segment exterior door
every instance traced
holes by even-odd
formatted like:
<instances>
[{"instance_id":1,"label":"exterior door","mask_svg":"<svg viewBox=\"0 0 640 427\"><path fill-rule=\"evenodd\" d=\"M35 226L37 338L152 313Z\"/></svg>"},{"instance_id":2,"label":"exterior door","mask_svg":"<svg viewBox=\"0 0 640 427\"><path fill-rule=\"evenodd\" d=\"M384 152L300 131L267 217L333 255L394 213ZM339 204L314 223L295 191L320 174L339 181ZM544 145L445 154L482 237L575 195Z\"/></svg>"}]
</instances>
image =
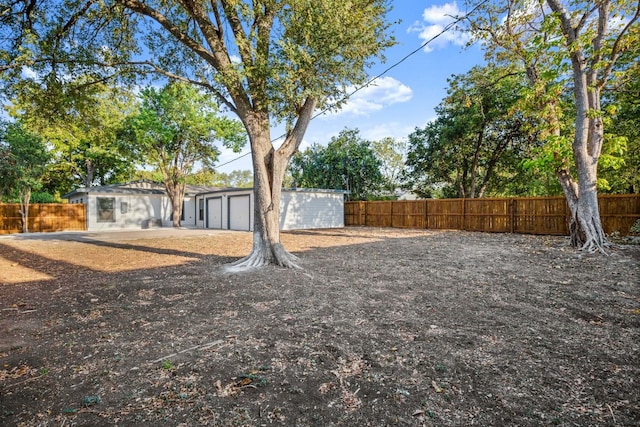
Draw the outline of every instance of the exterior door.
<instances>
[{"instance_id":1,"label":"exterior door","mask_svg":"<svg viewBox=\"0 0 640 427\"><path fill-rule=\"evenodd\" d=\"M245 195L229 196L228 199L229 207L228 205L229 213L229 229L234 230L251 231L250 222L250 195Z\"/></svg>"},{"instance_id":2,"label":"exterior door","mask_svg":"<svg viewBox=\"0 0 640 427\"><path fill-rule=\"evenodd\" d=\"M215 198L207 199L207 223L206 227L216 229L222 229L222 197L217 197Z\"/></svg>"}]
</instances>

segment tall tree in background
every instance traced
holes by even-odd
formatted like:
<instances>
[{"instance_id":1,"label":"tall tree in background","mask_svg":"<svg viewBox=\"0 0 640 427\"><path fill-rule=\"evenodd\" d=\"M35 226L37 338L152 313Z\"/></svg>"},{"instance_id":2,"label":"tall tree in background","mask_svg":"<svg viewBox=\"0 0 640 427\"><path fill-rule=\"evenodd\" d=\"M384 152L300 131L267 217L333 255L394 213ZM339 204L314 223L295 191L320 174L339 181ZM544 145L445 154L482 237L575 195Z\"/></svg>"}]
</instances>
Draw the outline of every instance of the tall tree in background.
<instances>
[{"instance_id":1,"label":"tall tree in background","mask_svg":"<svg viewBox=\"0 0 640 427\"><path fill-rule=\"evenodd\" d=\"M185 83L176 82L167 85L162 89L147 88L142 91L142 103L139 113L128 118L123 125L123 130L120 134L122 144L128 148L124 151L136 152L140 161L155 167L162 174L165 188L172 204L173 227L179 227L187 177L198 162L212 167L219 153L215 143L220 141L237 152L246 142L246 135L240 122L218 115L217 104L213 103L210 97Z\"/></svg>"},{"instance_id":2,"label":"tall tree in background","mask_svg":"<svg viewBox=\"0 0 640 427\"><path fill-rule=\"evenodd\" d=\"M19 200L22 225L22 230L25 234L29 231L28 227L29 207L32 191L40 189L42 176L50 159L50 155L43 141L40 137L25 130L20 123L3 123L0 132L0 185L6 193L16 196Z\"/></svg>"},{"instance_id":3,"label":"tall tree in background","mask_svg":"<svg viewBox=\"0 0 640 427\"><path fill-rule=\"evenodd\" d=\"M282 185L289 159L296 152L315 109L329 107L326 103L343 99L348 88L366 82L365 68L393 42L387 35L388 24L385 20L389 0L254 0L222 0L210 2L183 2L159 0L108 0L101 2L74 0L33 0L27 8L20 2L11 3L3 11L2 24L12 36L0 40L0 70L17 70L25 65L39 72L58 75L90 71L106 77L118 72L150 73L184 81L205 88L241 120L247 131L251 145L255 187L254 244L250 256L238 262L237 267L250 267L273 263L285 266L296 266L296 258L285 250L280 241L279 228L279 209ZM286 122L286 135L278 147L273 145L270 130L273 122ZM137 43L144 41L145 59L138 60L144 48Z\"/></svg>"},{"instance_id":4,"label":"tall tree in background","mask_svg":"<svg viewBox=\"0 0 640 427\"><path fill-rule=\"evenodd\" d=\"M603 177L612 193L640 193L640 128L638 124L640 120L640 56L629 56L624 58L621 62L625 64L623 76L614 84L604 102L606 109L612 111L612 117L607 117L608 122L605 127L607 131L605 138L623 138L622 144L617 145L611 144L613 149L617 149L622 158L622 163L617 157L615 161L600 161L599 178Z\"/></svg>"},{"instance_id":5,"label":"tall tree in background","mask_svg":"<svg viewBox=\"0 0 640 427\"><path fill-rule=\"evenodd\" d=\"M547 148L556 159L555 170L572 213L570 228L572 245L589 251L604 250L607 244L599 214L597 196L597 169L605 140L604 117L606 113L602 108L602 95L611 79L618 78L612 71L622 54L640 48L640 36L637 23L640 16L640 2L625 0L574 1L548 0L536 3L523 0L503 0L483 4L482 13L469 18L470 29L484 41L488 57L511 64L517 63L525 70L531 89L528 99L530 108L538 112L541 118L548 126L546 132ZM563 115L568 113L558 101L563 90L572 91L575 108L572 130L566 133L562 129Z\"/></svg>"},{"instance_id":6,"label":"tall tree in background","mask_svg":"<svg viewBox=\"0 0 640 427\"><path fill-rule=\"evenodd\" d=\"M220 172L210 168L203 168L189 177L187 183L190 184L212 186L226 188L253 188L253 173L249 170L234 170L228 173Z\"/></svg>"},{"instance_id":7,"label":"tall tree in background","mask_svg":"<svg viewBox=\"0 0 640 427\"><path fill-rule=\"evenodd\" d=\"M134 112L135 104L133 94L121 87L93 82L89 76L82 76L78 79L61 82L54 79L42 82L32 78L25 79L18 85L14 86L14 97L8 110L12 117L19 118L25 128L40 135L53 145L54 151L55 168L49 174L68 177L59 181L68 188L56 188L62 192L66 192L78 186L88 187L113 183L127 176L134 170L135 164L131 154L121 149L117 142L116 135L126 117Z\"/></svg>"},{"instance_id":8,"label":"tall tree in background","mask_svg":"<svg viewBox=\"0 0 640 427\"><path fill-rule=\"evenodd\" d=\"M436 109L438 117L423 129L418 129L409 136L408 155L404 177L408 188L423 196L431 196L437 191L442 191L446 197L463 197L470 198L483 197L490 186L496 187L496 177L501 173L506 173L534 141L535 137L528 119L515 108L520 97L521 79L511 74L507 68L475 67L466 74L453 76L449 80L448 95Z\"/></svg>"},{"instance_id":9,"label":"tall tree in background","mask_svg":"<svg viewBox=\"0 0 640 427\"><path fill-rule=\"evenodd\" d=\"M13 190L14 179L13 172L14 174L15 159L12 158L9 144L8 144L3 137L0 141L0 203L6 201L4 197L10 197Z\"/></svg>"},{"instance_id":10,"label":"tall tree in background","mask_svg":"<svg viewBox=\"0 0 640 427\"><path fill-rule=\"evenodd\" d=\"M389 137L380 140L372 142L371 147L374 153L380 162L380 171L384 180L384 189L387 196L395 197L395 193L401 186L401 179L405 164L406 145L405 141L400 140Z\"/></svg>"},{"instance_id":11,"label":"tall tree in background","mask_svg":"<svg viewBox=\"0 0 640 427\"><path fill-rule=\"evenodd\" d=\"M371 142L363 139L355 129L345 129L336 137L332 138L326 147L316 144L293 157L290 167L292 178L296 186L307 188L324 188L345 190L349 192L348 196L349 200L369 200L379 198L384 186L384 178L380 171L381 164L371 147Z\"/></svg>"}]
</instances>

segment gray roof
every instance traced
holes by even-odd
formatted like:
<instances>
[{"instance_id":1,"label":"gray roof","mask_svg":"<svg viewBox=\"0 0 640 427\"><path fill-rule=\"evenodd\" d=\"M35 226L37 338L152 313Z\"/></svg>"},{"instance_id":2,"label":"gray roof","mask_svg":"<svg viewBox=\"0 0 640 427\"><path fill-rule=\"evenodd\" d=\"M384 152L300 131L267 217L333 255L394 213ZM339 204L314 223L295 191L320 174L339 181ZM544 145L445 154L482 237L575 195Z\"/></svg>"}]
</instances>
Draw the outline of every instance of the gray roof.
<instances>
[{"instance_id":1,"label":"gray roof","mask_svg":"<svg viewBox=\"0 0 640 427\"><path fill-rule=\"evenodd\" d=\"M82 187L61 196L62 198L67 199L79 195L92 193L111 194L115 194L162 195L166 195L166 191L163 184L144 180L129 183L105 185L104 186ZM221 189L220 187L216 187L197 185L186 185L185 191L185 195L194 195L205 192L213 192ZM136 186L142 184L149 187L142 187Z\"/></svg>"},{"instance_id":2,"label":"gray roof","mask_svg":"<svg viewBox=\"0 0 640 427\"><path fill-rule=\"evenodd\" d=\"M297 192L320 193L329 193L350 194L350 191L344 190L325 189L305 188L283 188L282 191L285 192ZM195 195L199 196L210 194L232 192L253 191L253 187L243 188L233 187L228 188L221 188L210 190L204 191Z\"/></svg>"},{"instance_id":3,"label":"gray roof","mask_svg":"<svg viewBox=\"0 0 640 427\"><path fill-rule=\"evenodd\" d=\"M77 195L93 193L116 194L156 194L163 195L167 192L163 190L154 189L117 187L101 186L97 186L95 187L82 187L61 196L64 199L68 199L72 197Z\"/></svg>"},{"instance_id":4,"label":"gray roof","mask_svg":"<svg viewBox=\"0 0 640 427\"><path fill-rule=\"evenodd\" d=\"M159 195L167 195L163 184L143 180L129 183L90 187L82 187L63 195L62 198L67 199L75 196L92 193L111 194L127 194L148 195L152 194ZM254 188L240 188L236 187L226 188L201 185L186 185L185 191L185 195L193 196L226 192L252 191ZM328 193L336 193L349 194L349 191L342 190L322 189L300 188L289 189L282 189L286 192L305 192ZM144 184L147 187L139 187Z\"/></svg>"}]
</instances>

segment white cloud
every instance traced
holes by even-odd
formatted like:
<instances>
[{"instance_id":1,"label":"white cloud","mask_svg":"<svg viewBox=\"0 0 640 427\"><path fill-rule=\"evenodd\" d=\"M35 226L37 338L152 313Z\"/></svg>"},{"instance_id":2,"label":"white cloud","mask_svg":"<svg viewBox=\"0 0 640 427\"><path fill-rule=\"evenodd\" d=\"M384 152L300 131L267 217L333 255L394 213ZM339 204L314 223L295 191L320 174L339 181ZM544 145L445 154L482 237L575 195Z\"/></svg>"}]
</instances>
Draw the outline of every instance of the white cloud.
<instances>
[{"instance_id":1,"label":"white cloud","mask_svg":"<svg viewBox=\"0 0 640 427\"><path fill-rule=\"evenodd\" d=\"M392 77L381 77L366 87L360 90L350 97L346 104L338 112L328 115L333 117L348 114L359 116L366 116L374 112L382 110L384 107L395 104L407 102L412 99L413 95L412 89Z\"/></svg>"},{"instance_id":2,"label":"white cloud","mask_svg":"<svg viewBox=\"0 0 640 427\"><path fill-rule=\"evenodd\" d=\"M36 72L34 70L27 66L23 66L21 70L21 76L23 79L38 80L38 76Z\"/></svg>"},{"instance_id":3,"label":"white cloud","mask_svg":"<svg viewBox=\"0 0 640 427\"><path fill-rule=\"evenodd\" d=\"M431 6L425 9L422 16L423 20L415 23L407 30L410 32L414 32L418 33L418 37L425 42L430 41L424 48L424 52L430 52L437 48L443 48L451 44L459 46L463 46L469 41L469 35L451 28L447 31L443 32L447 26L455 21L457 16L463 15L462 11L458 8L456 1L438 6L437 5Z\"/></svg>"},{"instance_id":4,"label":"white cloud","mask_svg":"<svg viewBox=\"0 0 640 427\"><path fill-rule=\"evenodd\" d=\"M452 17L458 16L460 14L460 10L457 6L457 4L455 1L452 3L446 3L440 6L433 6L426 8L423 12L423 18L425 22L436 24L436 23L445 24L445 25L453 21Z\"/></svg>"},{"instance_id":5,"label":"white cloud","mask_svg":"<svg viewBox=\"0 0 640 427\"><path fill-rule=\"evenodd\" d=\"M373 141L378 141L388 137L398 140L406 140L408 135L414 131L416 127L395 121L391 121L389 122L384 122L361 130L361 134L366 140Z\"/></svg>"}]
</instances>

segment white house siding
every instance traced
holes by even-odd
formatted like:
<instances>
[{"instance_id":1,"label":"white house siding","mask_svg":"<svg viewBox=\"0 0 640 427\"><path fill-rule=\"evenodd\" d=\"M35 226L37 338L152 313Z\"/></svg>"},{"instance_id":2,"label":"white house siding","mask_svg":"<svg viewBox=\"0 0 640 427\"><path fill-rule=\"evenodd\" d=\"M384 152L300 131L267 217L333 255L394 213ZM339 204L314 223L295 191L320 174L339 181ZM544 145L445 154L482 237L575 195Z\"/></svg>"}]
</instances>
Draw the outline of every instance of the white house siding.
<instances>
[{"instance_id":1,"label":"white house siding","mask_svg":"<svg viewBox=\"0 0 640 427\"><path fill-rule=\"evenodd\" d=\"M172 210L170 199L164 195L154 194L149 195L133 194L101 193L88 194L84 193L69 199L69 203L87 203L87 229L93 231L124 229L138 229L156 226L171 227L173 223L171 217ZM184 203L184 218L181 222L182 226L195 227L197 217L195 197L186 196ZM98 219L98 198L114 199L114 221L106 221Z\"/></svg>"},{"instance_id":2,"label":"white house siding","mask_svg":"<svg viewBox=\"0 0 640 427\"><path fill-rule=\"evenodd\" d=\"M281 200L280 219L280 228L283 230L304 229L325 228L340 228L344 227L344 194L341 192L325 192L298 190L296 191L283 191Z\"/></svg>"},{"instance_id":3,"label":"white house siding","mask_svg":"<svg viewBox=\"0 0 640 427\"><path fill-rule=\"evenodd\" d=\"M94 194L84 195L87 199L87 229L93 231L120 229L140 229L152 219L160 220L163 224L169 219L171 210L161 195L142 195L120 194L109 193L101 194ZM115 202L114 207L114 221L101 221L98 217L98 198L113 198Z\"/></svg>"},{"instance_id":4,"label":"white house siding","mask_svg":"<svg viewBox=\"0 0 640 427\"><path fill-rule=\"evenodd\" d=\"M184 218L181 222L181 226L188 227L194 227L196 224L196 219L198 214L197 211L196 196L185 196L183 204L183 218Z\"/></svg>"}]
</instances>

